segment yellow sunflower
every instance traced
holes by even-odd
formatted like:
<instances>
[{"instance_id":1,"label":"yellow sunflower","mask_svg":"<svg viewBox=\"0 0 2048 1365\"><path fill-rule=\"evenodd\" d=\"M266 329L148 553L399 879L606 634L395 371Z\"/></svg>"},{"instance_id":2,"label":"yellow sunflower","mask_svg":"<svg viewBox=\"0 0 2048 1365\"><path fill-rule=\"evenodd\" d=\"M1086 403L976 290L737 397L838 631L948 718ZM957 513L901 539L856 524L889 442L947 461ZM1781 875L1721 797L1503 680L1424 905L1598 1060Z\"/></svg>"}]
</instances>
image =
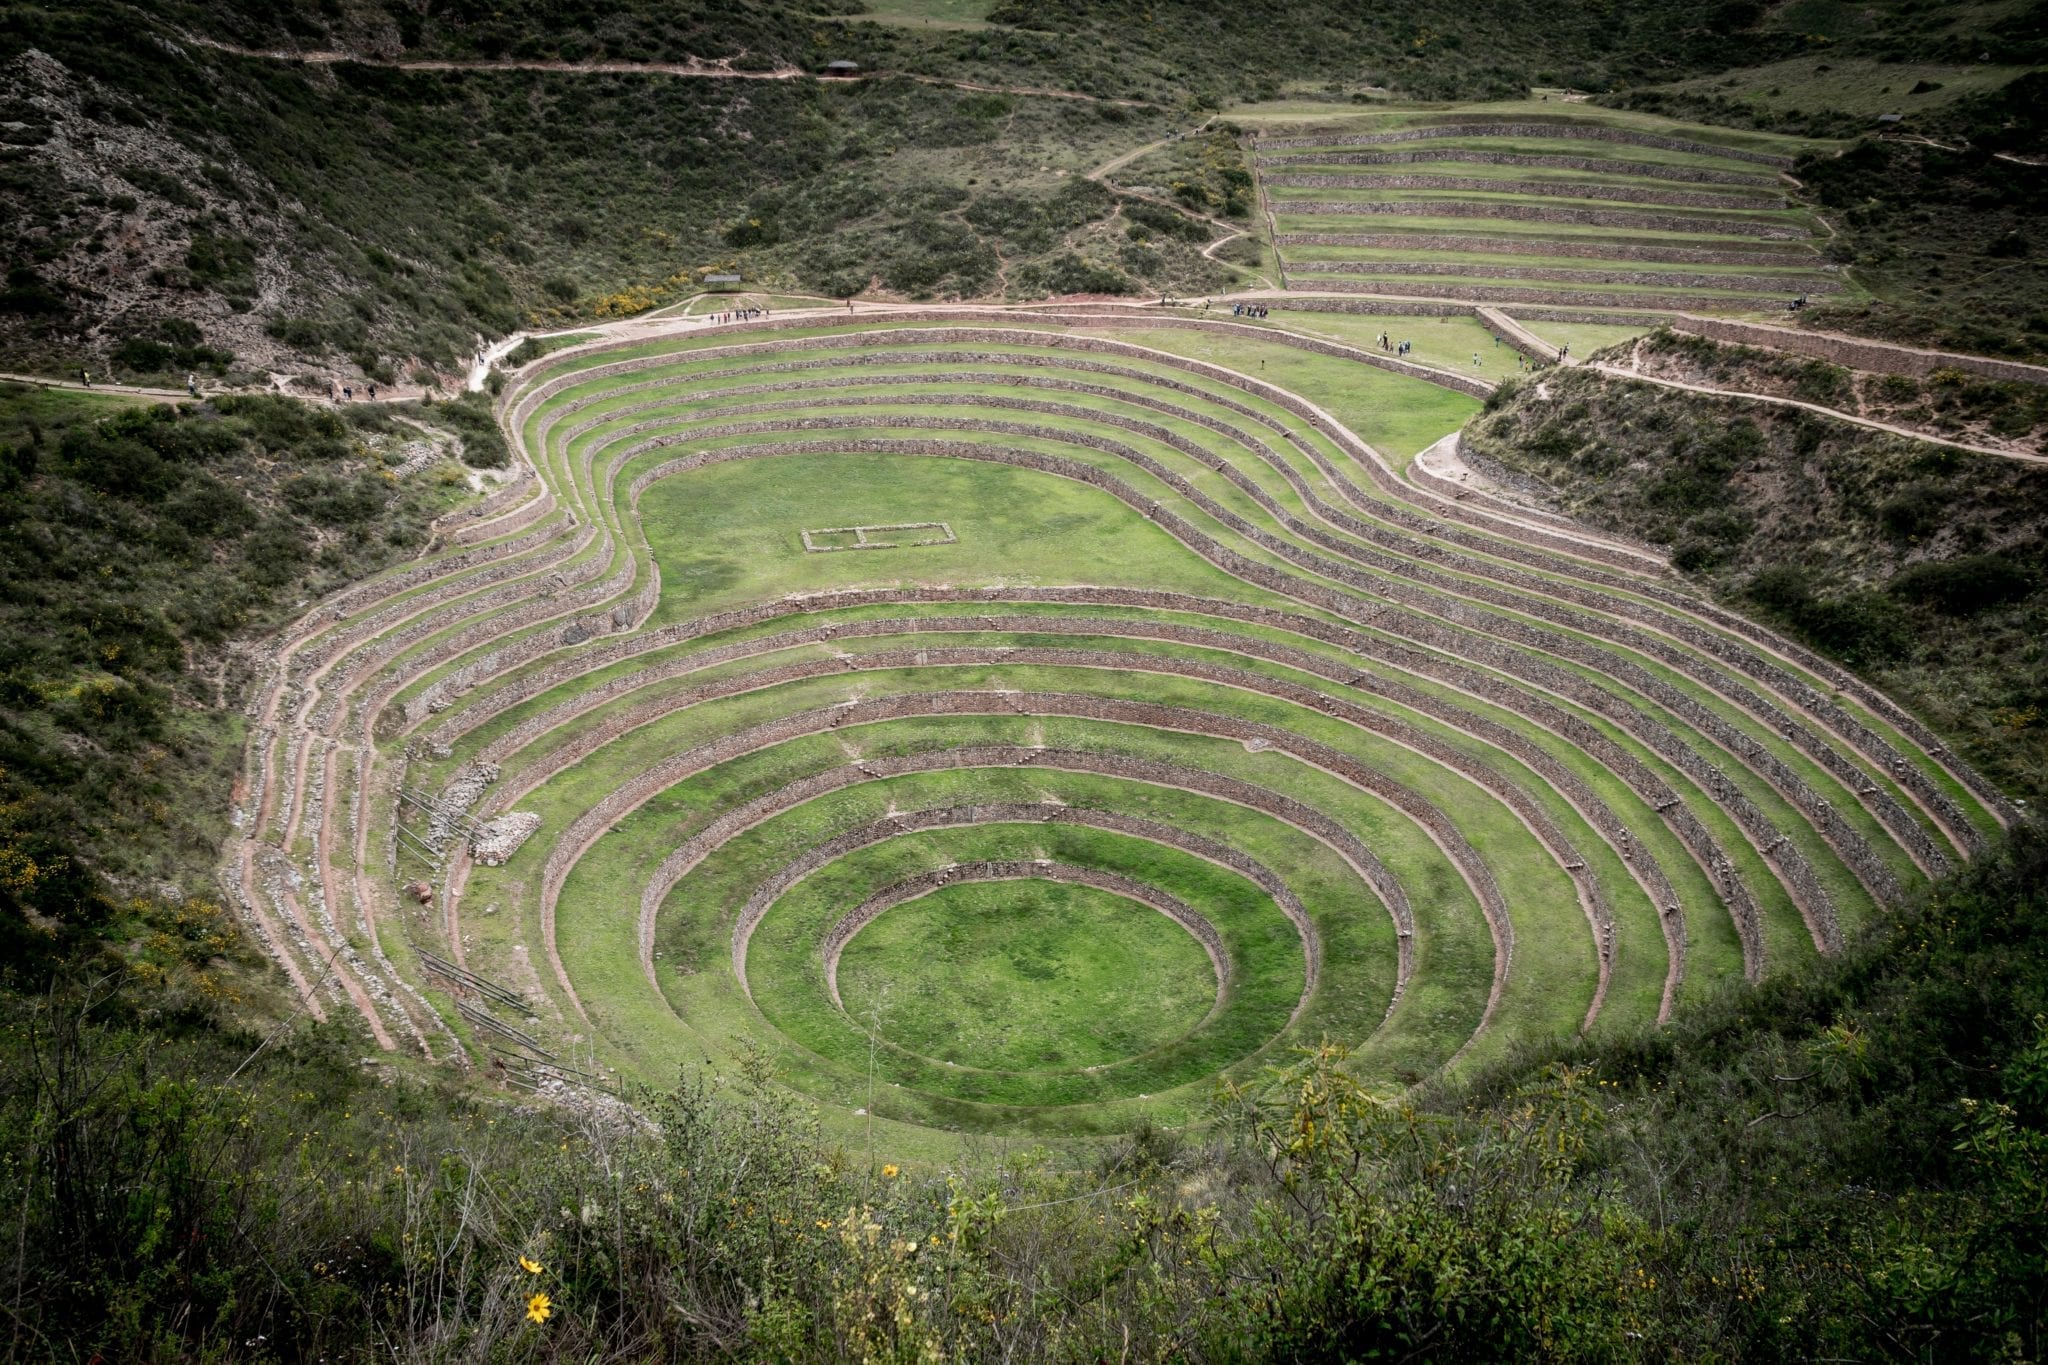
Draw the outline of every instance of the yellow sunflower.
<instances>
[{"instance_id":1,"label":"yellow sunflower","mask_svg":"<svg viewBox=\"0 0 2048 1365\"><path fill-rule=\"evenodd\" d=\"M543 1273L544 1265L528 1257L522 1255L519 1262L522 1268L529 1274L537 1275Z\"/></svg>"},{"instance_id":2,"label":"yellow sunflower","mask_svg":"<svg viewBox=\"0 0 2048 1365\"><path fill-rule=\"evenodd\" d=\"M552 1304L548 1295L543 1292L534 1294L528 1301L526 1315L527 1319L535 1323L544 1323L552 1313Z\"/></svg>"}]
</instances>

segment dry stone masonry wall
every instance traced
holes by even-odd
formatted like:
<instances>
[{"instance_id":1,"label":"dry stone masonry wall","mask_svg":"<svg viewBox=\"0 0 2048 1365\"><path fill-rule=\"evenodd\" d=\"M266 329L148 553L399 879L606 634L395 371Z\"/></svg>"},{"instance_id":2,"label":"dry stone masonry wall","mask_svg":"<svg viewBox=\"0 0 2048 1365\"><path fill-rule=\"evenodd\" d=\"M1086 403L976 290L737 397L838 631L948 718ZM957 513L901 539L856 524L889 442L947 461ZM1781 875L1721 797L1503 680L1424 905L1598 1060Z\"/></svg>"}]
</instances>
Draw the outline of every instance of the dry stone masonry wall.
<instances>
[{"instance_id":1,"label":"dry stone masonry wall","mask_svg":"<svg viewBox=\"0 0 2048 1365\"><path fill-rule=\"evenodd\" d=\"M1480 192L1707 209L1757 210L1784 209L1787 203L1781 198L1623 186L1596 182L1499 180L1486 178L1428 175L1283 172L1265 177L1265 183L1276 187L1376 190L1416 190Z\"/></svg>"},{"instance_id":2,"label":"dry stone masonry wall","mask_svg":"<svg viewBox=\"0 0 2048 1365\"><path fill-rule=\"evenodd\" d=\"M1260 166L1335 165L1387 165L1441 163L1476 164L1625 174L1634 177L1688 183L1740 185L1775 189L1783 182L1767 175L1637 160L1514 153L1457 148L1445 148L1427 151L1373 152L1309 152L1258 156L1255 162Z\"/></svg>"},{"instance_id":3,"label":"dry stone masonry wall","mask_svg":"<svg viewBox=\"0 0 2048 1365\"><path fill-rule=\"evenodd\" d=\"M1586 140L1683 152L1753 163L1783 170L1792 167L1792 157L1733 148L1710 143L1587 124L1532 122L1464 122L1448 119L1441 123L1377 134L1344 134L1340 137L1289 137L1257 139L1259 149L1291 149L1331 145L1354 146L1376 146L1437 139L1499 137Z\"/></svg>"}]
</instances>

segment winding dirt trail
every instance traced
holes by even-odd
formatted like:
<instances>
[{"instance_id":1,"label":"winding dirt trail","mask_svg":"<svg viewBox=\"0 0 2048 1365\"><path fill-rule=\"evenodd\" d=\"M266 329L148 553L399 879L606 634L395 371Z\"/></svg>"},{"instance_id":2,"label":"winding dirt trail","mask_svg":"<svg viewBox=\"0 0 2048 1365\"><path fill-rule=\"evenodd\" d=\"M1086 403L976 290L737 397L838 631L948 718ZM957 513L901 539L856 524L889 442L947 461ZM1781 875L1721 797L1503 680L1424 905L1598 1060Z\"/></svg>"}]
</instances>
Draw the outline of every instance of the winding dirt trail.
<instances>
[{"instance_id":1,"label":"winding dirt trail","mask_svg":"<svg viewBox=\"0 0 2048 1365\"><path fill-rule=\"evenodd\" d=\"M1657 376L1622 367L1599 363L1587 363L1583 367L1612 378L1635 381L1700 394L1800 409L1855 425L1922 442L2031 464L2048 465L2048 456L1953 439L1857 415L1811 402L1742 390L1720 388Z\"/></svg>"},{"instance_id":2,"label":"winding dirt trail","mask_svg":"<svg viewBox=\"0 0 2048 1365\"><path fill-rule=\"evenodd\" d=\"M1110 97L1044 87L990 84L908 72L882 70L827 77L785 64L760 71L735 70L731 58L709 61L693 58L685 62L570 61L506 59L470 60L383 57L329 49L267 49L246 47L187 33L184 39L192 44L240 57L317 65L353 64L410 72L529 72L588 75L659 75L679 78L778 81L813 78L841 83L896 79L975 92L1062 99L1129 108L1160 108L1155 101Z\"/></svg>"}]
</instances>

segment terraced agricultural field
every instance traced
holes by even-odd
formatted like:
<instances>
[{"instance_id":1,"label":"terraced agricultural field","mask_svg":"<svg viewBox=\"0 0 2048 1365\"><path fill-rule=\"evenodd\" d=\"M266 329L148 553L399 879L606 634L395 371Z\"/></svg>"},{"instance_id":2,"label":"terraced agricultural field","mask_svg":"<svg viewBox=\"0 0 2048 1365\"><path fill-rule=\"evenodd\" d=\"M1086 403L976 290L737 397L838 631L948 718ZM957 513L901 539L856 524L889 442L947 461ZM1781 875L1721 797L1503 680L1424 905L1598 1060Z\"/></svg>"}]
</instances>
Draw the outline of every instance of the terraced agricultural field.
<instances>
[{"instance_id":1,"label":"terraced agricultural field","mask_svg":"<svg viewBox=\"0 0 2048 1365\"><path fill-rule=\"evenodd\" d=\"M316 1012L361 1011L385 1046L502 1068L511 1080L652 1081L761 1050L838 1134L904 1157L942 1156L968 1135L1072 1139L1201 1122L1217 1076L1252 1080L1293 1046L1341 1039L1364 1077L1394 1088L1529 1037L1664 1017L1678 1001L1830 951L1863 917L1974 851L2011 813L1921 725L1853 676L1686 592L1649 550L1407 473L1289 381L1345 366L1389 432L1447 398L1426 376L1319 341L1224 322L952 309L846 320L818 314L561 351L515 374L500 402L521 475L449 526L426 561L340 594L285 642L258 714L239 867L249 912Z\"/></svg>"},{"instance_id":2,"label":"terraced agricultural field","mask_svg":"<svg viewBox=\"0 0 2048 1365\"><path fill-rule=\"evenodd\" d=\"M1300 290L1602 307L1648 307L1735 312L1781 309L1795 295L1832 296L1850 287L1820 252L1826 227L1791 202L1785 173L1804 144L1791 140L1589 111L1571 113L1525 105L1351 115L1308 124L1266 123L1254 134L1254 161L1290 286Z\"/></svg>"}]
</instances>

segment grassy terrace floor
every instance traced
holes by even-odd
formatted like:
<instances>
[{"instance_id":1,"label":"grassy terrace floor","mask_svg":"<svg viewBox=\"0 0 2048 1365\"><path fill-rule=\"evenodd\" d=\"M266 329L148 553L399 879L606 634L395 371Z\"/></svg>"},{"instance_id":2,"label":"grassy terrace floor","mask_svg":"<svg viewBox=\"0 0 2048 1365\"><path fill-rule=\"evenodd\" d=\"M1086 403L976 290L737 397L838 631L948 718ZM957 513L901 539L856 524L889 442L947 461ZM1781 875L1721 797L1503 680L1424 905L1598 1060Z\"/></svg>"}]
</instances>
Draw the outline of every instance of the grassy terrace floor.
<instances>
[{"instance_id":1,"label":"grassy terrace floor","mask_svg":"<svg viewBox=\"0 0 2048 1365\"><path fill-rule=\"evenodd\" d=\"M1353 1043L1361 1075L1391 1088L1535 1037L1656 1018L1673 1003L1806 959L1961 853L1997 813L1878 696L1679 591L1628 548L1437 498L1403 477L1414 454L1471 418L1472 397L1299 346L1286 333L1367 347L1382 325L1418 341L1417 357L1489 376L1512 363L1475 320L1295 313L1259 329L1015 315L909 317L730 330L552 355L520 376L504 413L550 497L437 562L439 577L315 626L302 648L322 665L271 747L270 791L328 772L317 792L272 801L258 823L293 859L330 866L314 909L274 893L277 916L323 936L323 908L365 982L384 982L390 1030L636 1081L766 1048L784 1082L818 1101L829 1128L907 1157L943 1157L967 1134L1065 1140L1201 1122L1217 1075L1254 1079L1279 1050L1327 1036ZM540 830L499 867L474 863L450 840L432 906L401 909L383 888L439 837L420 801L483 818L530 811ZM458 963L522 1000L516 1013L443 996L423 952ZM370 737L361 769L322 756L356 725ZM371 933L348 929L347 897L362 897Z\"/></svg>"}]
</instances>

